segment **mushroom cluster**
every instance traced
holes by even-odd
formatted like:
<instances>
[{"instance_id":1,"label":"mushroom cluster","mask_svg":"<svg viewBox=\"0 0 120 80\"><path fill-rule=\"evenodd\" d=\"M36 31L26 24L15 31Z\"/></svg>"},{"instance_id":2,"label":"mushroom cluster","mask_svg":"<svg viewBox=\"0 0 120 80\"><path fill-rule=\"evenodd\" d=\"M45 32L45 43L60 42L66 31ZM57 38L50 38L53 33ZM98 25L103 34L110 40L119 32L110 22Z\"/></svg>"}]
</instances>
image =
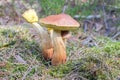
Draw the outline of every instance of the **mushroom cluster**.
<instances>
[{"instance_id":1,"label":"mushroom cluster","mask_svg":"<svg viewBox=\"0 0 120 80\"><path fill-rule=\"evenodd\" d=\"M37 31L39 31L39 34L42 40L41 42L42 42L41 44L43 55L46 60L51 60L52 65L59 65L65 63L66 61L67 56L66 55L66 44L65 44L67 40L67 38L69 38L71 36L70 31L73 30L77 29L80 25L79 23L70 16L66 14L60 13L62 14L55 15L51 15L47 17L43 18L42 18L39 20L40 24L37 23L38 19L37 15L36 15L35 11L31 10L26 11L23 15L23 16L26 20L34 25ZM41 24L43 26L47 28L48 30L48 32L45 31L47 30L42 29L44 28L40 26ZM49 31L49 35L48 33Z\"/></svg>"}]
</instances>

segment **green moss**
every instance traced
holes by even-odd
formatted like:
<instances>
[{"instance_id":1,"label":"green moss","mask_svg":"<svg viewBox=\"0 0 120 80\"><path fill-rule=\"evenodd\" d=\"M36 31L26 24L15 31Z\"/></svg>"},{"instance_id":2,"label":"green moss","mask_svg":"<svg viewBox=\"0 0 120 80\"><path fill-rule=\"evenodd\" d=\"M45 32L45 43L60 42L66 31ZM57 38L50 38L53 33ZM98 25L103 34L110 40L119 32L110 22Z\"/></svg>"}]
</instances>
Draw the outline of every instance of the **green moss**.
<instances>
[{"instance_id":1,"label":"green moss","mask_svg":"<svg viewBox=\"0 0 120 80\"><path fill-rule=\"evenodd\" d=\"M73 65L71 61L67 62L66 64L55 67L52 67L49 73L51 76L58 77L63 77L71 71L72 71Z\"/></svg>"},{"instance_id":2,"label":"green moss","mask_svg":"<svg viewBox=\"0 0 120 80\"><path fill-rule=\"evenodd\" d=\"M119 65L120 67L120 63L118 59L117 61L116 58L119 57L120 59L120 42L114 41L114 42L108 38L107 38L101 37L103 38L98 38L97 42L98 41L100 42L100 46L97 47L87 48L81 53L85 53L79 57L80 58L75 61L69 62L64 65L63 65L56 67L52 67L51 71L50 72L51 76L58 77L63 77L67 75L69 76L67 77L71 76L67 74L71 73L72 74L79 73L79 75L89 80L107 80L111 79L111 80L115 79L118 75L120 70ZM69 51L71 50L76 51L78 49L73 43L74 47L72 46L68 47L67 53L71 52ZM73 73L70 72L74 71L73 72ZM111 67L111 71L110 69Z\"/></svg>"},{"instance_id":3,"label":"green moss","mask_svg":"<svg viewBox=\"0 0 120 80\"><path fill-rule=\"evenodd\" d=\"M5 30L1 29L0 32L0 34L7 37L11 38L15 37L13 36L16 35L16 32L9 29L3 29Z\"/></svg>"},{"instance_id":4,"label":"green moss","mask_svg":"<svg viewBox=\"0 0 120 80\"><path fill-rule=\"evenodd\" d=\"M104 51L111 54L115 54L116 52L120 50L120 42L110 42L112 43L107 43L104 48Z\"/></svg>"}]
</instances>

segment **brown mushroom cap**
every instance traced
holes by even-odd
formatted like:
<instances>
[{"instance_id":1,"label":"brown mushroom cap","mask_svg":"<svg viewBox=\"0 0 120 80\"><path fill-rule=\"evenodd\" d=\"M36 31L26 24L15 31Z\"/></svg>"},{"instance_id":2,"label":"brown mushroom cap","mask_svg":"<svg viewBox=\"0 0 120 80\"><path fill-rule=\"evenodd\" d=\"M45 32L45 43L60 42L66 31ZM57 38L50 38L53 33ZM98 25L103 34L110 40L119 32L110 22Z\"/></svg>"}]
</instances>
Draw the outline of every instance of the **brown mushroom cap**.
<instances>
[{"instance_id":1,"label":"brown mushroom cap","mask_svg":"<svg viewBox=\"0 0 120 80\"><path fill-rule=\"evenodd\" d=\"M40 19L40 21L41 25L42 25L48 28L52 28L56 30L63 30L61 31L66 30L72 30L76 29L81 25L79 23L70 16L66 14L61 13L63 14L53 15L49 16L45 18Z\"/></svg>"}]
</instances>

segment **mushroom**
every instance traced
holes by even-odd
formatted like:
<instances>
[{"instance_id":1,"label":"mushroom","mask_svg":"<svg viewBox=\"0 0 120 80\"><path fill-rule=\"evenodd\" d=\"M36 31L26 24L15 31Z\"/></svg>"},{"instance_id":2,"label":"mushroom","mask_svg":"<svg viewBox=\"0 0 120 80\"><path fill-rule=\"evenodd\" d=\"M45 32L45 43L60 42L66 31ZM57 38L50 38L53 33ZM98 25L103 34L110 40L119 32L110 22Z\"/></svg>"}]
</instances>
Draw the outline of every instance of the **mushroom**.
<instances>
[{"instance_id":1,"label":"mushroom","mask_svg":"<svg viewBox=\"0 0 120 80\"><path fill-rule=\"evenodd\" d=\"M62 64L66 62L66 47L64 41L63 42L65 32L68 33L69 33L69 30L73 30L78 28L80 25L79 23L70 16L66 14L61 13L63 14L53 15L49 16L45 18L41 18L39 22L40 22L40 24L46 27L51 29L50 32L51 38L53 43L53 47L54 51L51 63L53 64L51 65L58 65Z\"/></svg>"},{"instance_id":2,"label":"mushroom","mask_svg":"<svg viewBox=\"0 0 120 80\"><path fill-rule=\"evenodd\" d=\"M36 30L37 31L39 32L39 36L41 40L41 43L40 43L43 55L46 60L48 60L52 58L53 52L53 45L52 45L50 37L48 33L44 28L43 30L43 26L42 28L37 22L38 22L38 17L36 13L33 9L28 9L30 10L25 11L22 16L30 23L31 23L35 26L34 27Z\"/></svg>"}]
</instances>

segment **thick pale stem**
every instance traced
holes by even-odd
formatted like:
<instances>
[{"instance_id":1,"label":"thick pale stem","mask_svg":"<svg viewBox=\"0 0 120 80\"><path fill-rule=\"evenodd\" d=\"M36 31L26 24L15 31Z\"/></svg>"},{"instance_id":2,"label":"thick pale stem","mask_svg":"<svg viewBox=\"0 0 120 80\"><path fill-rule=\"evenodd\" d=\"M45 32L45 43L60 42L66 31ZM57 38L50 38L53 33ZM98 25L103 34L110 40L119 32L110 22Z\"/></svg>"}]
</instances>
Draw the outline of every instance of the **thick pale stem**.
<instances>
[{"instance_id":1,"label":"thick pale stem","mask_svg":"<svg viewBox=\"0 0 120 80\"><path fill-rule=\"evenodd\" d=\"M54 48L54 53L52 59L52 65L58 65L62 64L66 62L66 50L65 45L61 36L61 32L59 31L53 31L53 38L52 36Z\"/></svg>"},{"instance_id":2,"label":"thick pale stem","mask_svg":"<svg viewBox=\"0 0 120 80\"><path fill-rule=\"evenodd\" d=\"M64 40L63 38L63 41L66 47L67 41L66 37Z\"/></svg>"},{"instance_id":3,"label":"thick pale stem","mask_svg":"<svg viewBox=\"0 0 120 80\"><path fill-rule=\"evenodd\" d=\"M50 36L52 44L53 44L53 38L52 40L53 36L53 29L52 29L48 32L50 32Z\"/></svg>"},{"instance_id":4,"label":"thick pale stem","mask_svg":"<svg viewBox=\"0 0 120 80\"><path fill-rule=\"evenodd\" d=\"M35 30L39 32L39 36L41 40L41 43L40 43L42 50L43 55L46 60L48 60L52 58L53 52L53 46L49 35L47 31L42 28L38 23L32 23L35 27L33 28L37 29Z\"/></svg>"}]
</instances>

